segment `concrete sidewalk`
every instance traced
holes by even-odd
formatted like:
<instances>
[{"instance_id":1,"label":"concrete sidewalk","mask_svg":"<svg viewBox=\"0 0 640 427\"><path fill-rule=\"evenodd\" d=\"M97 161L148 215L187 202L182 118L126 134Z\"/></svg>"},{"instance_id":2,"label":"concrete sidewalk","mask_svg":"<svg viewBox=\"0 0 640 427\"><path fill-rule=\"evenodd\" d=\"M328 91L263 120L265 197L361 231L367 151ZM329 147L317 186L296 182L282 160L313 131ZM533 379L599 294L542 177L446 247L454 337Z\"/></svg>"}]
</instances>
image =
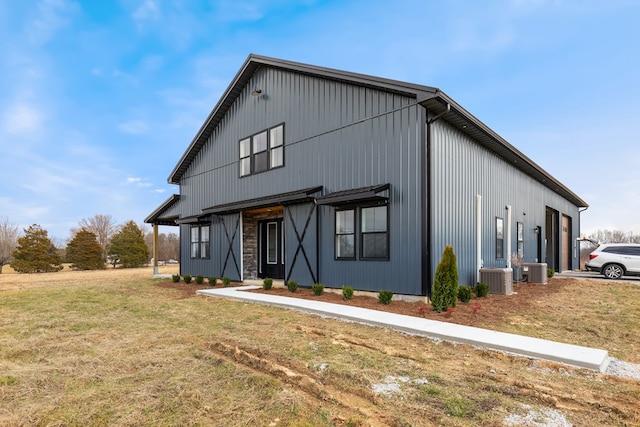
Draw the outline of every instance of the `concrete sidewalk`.
<instances>
[{"instance_id":1,"label":"concrete sidewalk","mask_svg":"<svg viewBox=\"0 0 640 427\"><path fill-rule=\"evenodd\" d=\"M257 293L244 291L261 288L257 286L242 286L195 291L200 295L223 298L269 305L352 321L375 326L389 328L412 334L454 342L462 343L538 359L542 359L582 368L586 368L605 373L610 361L607 351L523 336L445 322L361 308L353 306Z\"/></svg>"}]
</instances>

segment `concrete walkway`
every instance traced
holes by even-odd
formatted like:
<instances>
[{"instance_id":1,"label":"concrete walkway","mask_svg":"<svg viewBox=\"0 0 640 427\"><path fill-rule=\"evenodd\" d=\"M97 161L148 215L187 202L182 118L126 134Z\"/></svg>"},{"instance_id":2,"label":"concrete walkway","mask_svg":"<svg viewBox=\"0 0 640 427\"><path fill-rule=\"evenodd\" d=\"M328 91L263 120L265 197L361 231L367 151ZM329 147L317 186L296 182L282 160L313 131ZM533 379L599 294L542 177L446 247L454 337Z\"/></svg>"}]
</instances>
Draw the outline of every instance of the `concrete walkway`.
<instances>
[{"instance_id":1,"label":"concrete walkway","mask_svg":"<svg viewBox=\"0 0 640 427\"><path fill-rule=\"evenodd\" d=\"M257 286L242 286L195 291L200 295L224 298L247 302L263 304L310 313L322 316L327 316L375 326L389 328L407 333L435 338L447 341L467 344L533 358L547 360L577 367L590 369L600 372L605 372L610 361L607 350L579 346L467 326L415 317L361 308L353 306L257 293L244 291L261 288Z\"/></svg>"}]
</instances>

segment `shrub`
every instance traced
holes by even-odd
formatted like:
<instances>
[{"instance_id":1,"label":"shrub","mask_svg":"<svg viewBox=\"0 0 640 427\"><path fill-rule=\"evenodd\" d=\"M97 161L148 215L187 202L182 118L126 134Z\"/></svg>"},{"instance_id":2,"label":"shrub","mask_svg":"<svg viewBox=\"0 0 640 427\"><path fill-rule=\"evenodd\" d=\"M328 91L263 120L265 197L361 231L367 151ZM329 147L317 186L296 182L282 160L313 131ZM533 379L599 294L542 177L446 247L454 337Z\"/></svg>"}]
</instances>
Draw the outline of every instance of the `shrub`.
<instances>
[{"instance_id":1,"label":"shrub","mask_svg":"<svg viewBox=\"0 0 640 427\"><path fill-rule=\"evenodd\" d=\"M215 286L217 283L217 277L209 277L208 279L208 283L211 285Z\"/></svg>"},{"instance_id":2,"label":"shrub","mask_svg":"<svg viewBox=\"0 0 640 427\"><path fill-rule=\"evenodd\" d=\"M322 294L324 290L324 285L319 283L316 283L312 285L312 290L314 294L314 295L318 296L322 295Z\"/></svg>"},{"instance_id":3,"label":"shrub","mask_svg":"<svg viewBox=\"0 0 640 427\"><path fill-rule=\"evenodd\" d=\"M204 277L201 275L197 275L195 279L196 283L198 284L202 284L204 280Z\"/></svg>"},{"instance_id":4,"label":"shrub","mask_svg":"<svg viewBox=\"0 0 640 427\"><path fill-rule=\"evenodd\" d=\"M388 290L380 290L378 296L379 302L383 304L384 305L388 305L392 302L393 292Z\"/></svg>"},{"instance_id":5,"label":"shrub","mask_svg":"<svg viewBox=\"0 0 640 427\"><path fill-rule=\"evenodd\" d=\"M230 278L226 277L223 277L222 279L222 283L224 287L228 287L229 286L231 282Z\"/></svg>"},{"instance_id":6,"label":"shrub","mask_svg":"<svg viewBox=\"0 0 640 427\"><path fill-rule=\"evenodd\" d=\"M548 268L547 271L547 276L548 278L552 278L553 277L555 273L554 269L550 268Z\"/></svg>"},{"instance_id":7,"label":"shrub","mask_svg":"<svg viewBox=\"0 0 640 427\"><path fill-rule=\"evenodd\" d=\"M436 312L440 312L450 307L455 307L458 297L458 277L456 257L452 245L447 245L444 250L441 260L437 267L432 288L431 302L433 308Z\"/></svg>"},{"instance_id":8,"label":"shrub","mask_svg":"<svg viewBox=\"0 0 640 427\"><path fill-rule=\"evenodd\" d=\"M296 292L298 288L298 285L296 281L290 280L288 281L287 282L287 287L290 292Z\"/></svg>"},{"instance_id":9,"label":"shrub","mask_svg":"<svg viewBox=\"0 0 640 427\"><path fill-rule=\"evenodd\" d=\"M187 274L183 276L184 282L188 284L192 281L192 276Z\"/></svg>"},{"instance_id":10,"label":"shrub","mask_svg":"<svg viewBox=\"0 0 640 427\"><path fill-rule=\"evenodd\" d=\"M342 291L342 293L344 300L350 300L353 298L354 294L354 289L350 286L343 286Z\"/></svg>"},{"instance_id":11,"label":"shrub","mask_svg":"<svg viewBox=\"0 0 640 427\"><path fill-rule=\"evenodd\" d=\"M471 289L469 286L460 286L458 289L458 296L459 300L465 303L469 302L471 298L472 294Z\"/></svg>"},{"instance_id":12,"label":"shrub","mask_svg":"<svg viewBox=\"0 0 640 427\"><path fill-rule=\"evenodd\" d=\"M479 283L475 286L474 290L477 297L485 297L488 295L489 291L489 285L485 283Z\"/></svg>"},{"instance_id":13,"label":"shrub","mask_svg":"<svg viewBox=\"0 0 640 427\"><path fill-rule=\"evenodd\" d=\"M263 281L263 285L262 285L264 290L270 290L272 287L273 283L273 279L269 278L265 278Z\"/></svg>"},{"instance_id":14,"label":"shrub","mask_svg":"<svg viewBox=\"0 0 640 427\"><path fill-rule=\"evenodd\" d=\"M174 283L178 283L179 282L181 277L179 276L181 275L175 274L173 275L172 276L172 280Z\"/></svg>"}]
</instances>

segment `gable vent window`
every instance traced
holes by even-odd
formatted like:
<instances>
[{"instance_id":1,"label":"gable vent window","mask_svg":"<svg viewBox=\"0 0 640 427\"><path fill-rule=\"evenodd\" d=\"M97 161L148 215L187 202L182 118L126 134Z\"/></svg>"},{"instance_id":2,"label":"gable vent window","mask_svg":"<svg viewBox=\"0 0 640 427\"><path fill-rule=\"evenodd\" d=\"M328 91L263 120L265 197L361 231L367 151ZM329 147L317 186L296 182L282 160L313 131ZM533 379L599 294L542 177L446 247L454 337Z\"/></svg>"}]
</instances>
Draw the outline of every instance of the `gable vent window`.
<instances>
[{"instance_id":1,"label":"gable vent window","mask_svg":"<svg viewBox=\"0 0 640 427\"><path fill-rule=\"evenodd\" d=\"M241 177L259 173L275 168L284 166L284 123L272 128L262 131L247 138L240 140L240 175Z\"/></svg>"}]
</instances>

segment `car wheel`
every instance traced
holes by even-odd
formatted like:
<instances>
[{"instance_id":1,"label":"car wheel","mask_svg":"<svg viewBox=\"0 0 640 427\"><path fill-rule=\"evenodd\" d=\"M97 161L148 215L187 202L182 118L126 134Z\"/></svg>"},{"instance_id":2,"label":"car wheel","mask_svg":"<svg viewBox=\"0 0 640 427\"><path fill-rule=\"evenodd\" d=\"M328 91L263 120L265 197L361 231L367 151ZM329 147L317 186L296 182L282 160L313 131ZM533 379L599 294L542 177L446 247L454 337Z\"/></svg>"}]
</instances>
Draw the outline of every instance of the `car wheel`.
<instances>
[{"instance_id":1,"label":"car wheel","mask_svg":"<svg viewBox=\"0 0 640 427\"><path fill-rule=\"evenodd\" d=\"M617 279L623 276L624 272L624 268L621 266L617 264L609 264L602 270L602 274L606 277L610 279Z\"/></svg>"}]
</instances>

